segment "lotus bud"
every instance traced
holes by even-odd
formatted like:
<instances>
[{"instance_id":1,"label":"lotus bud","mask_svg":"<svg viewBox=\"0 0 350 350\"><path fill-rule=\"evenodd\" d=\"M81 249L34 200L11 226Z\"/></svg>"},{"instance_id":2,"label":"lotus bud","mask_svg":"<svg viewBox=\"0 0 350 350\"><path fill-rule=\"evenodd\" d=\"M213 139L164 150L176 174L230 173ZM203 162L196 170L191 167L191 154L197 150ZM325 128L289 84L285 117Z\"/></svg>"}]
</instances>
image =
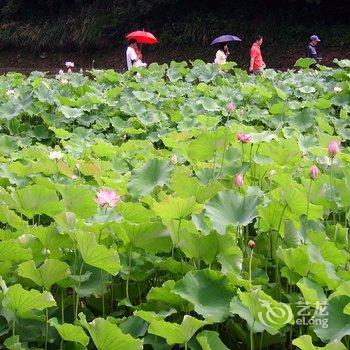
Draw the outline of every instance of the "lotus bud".
<instances>
[{"instance_id":1,"label":"lotus bud","mask_svg":"<svg viewBox=\"0 0 350 350\"><path fill-rule=\"evenodd\" d=\"M253 240L249 240L248 243L248 247L252 249L254 249L256 245L255 241Z\"/></svg>"},{"instance_id":2,"label":"lotus bud","mask_svg":"<svg viewBox=\"0 0 350 350\"><path fill-rule=\"evenodd\" d=\"M340 150L340 142L334 140L330 142L328 146L328 154L330 158L334 158L336 155Z\"/></svg>"},{"instance_id":3,"label":"lotus bud","mask_svg":"<svg viewBox=\"0 0 350 350\"><path fill-rule=\"evenodd\" d=\"M237 174L235 178L234 183L236 187L240 188L244 186L244 180L242 175L238 174Z\"/></svg>"},{"instance_id":4,"label":"lotus bud","mask_svg":"<svg viewBox=\"0 0 350 350\"><path fill-rule=\"evenodd\" d=\"M309 175L311 179L315 180L319 173L319 170L317 166L315 165L313 165L310 169L309 171Z\"/></svg>"},{"instance_id":5,"label":"lotus bud","mask_svg":"<svg viewBox=\"0 0 350 350\"><path fill-rule=\"evenodd\" d=\"M170 159L171 163L174 165L176 165L178 161L176 154L173 154L171 158Z\"/></svg>"},{"instance_id":6,"label":"lotus bud","mask_svg":"<svg viewBox=\"0 0 350 350\"><path fill-rule=\"evenodd\" d=\"M234 111L235 107L234 103L230 102L228 103L226 109L227 107L227 112L230 114Z\"/></svg>"}]
</instances>

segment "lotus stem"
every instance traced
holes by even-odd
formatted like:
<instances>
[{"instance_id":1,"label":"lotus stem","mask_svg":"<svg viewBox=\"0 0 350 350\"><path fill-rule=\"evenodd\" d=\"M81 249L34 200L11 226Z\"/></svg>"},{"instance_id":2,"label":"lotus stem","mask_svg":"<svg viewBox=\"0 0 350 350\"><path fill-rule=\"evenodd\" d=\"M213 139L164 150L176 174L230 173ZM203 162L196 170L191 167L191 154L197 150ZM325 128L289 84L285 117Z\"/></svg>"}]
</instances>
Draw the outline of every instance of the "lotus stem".
<instances>
[{"instance_id":1,"label":"lotus stem","mask_svg":"<svg viewBox=\"0 0 350 350\"><path fill-rule=\"evenodd\" d=\"M103 272L101 268L100 271L101 284L102 294L102 311L103 319L105 316L105 304L104 289L104 285ZM98 244L101 244L101 242L102 228L99 232ZM107 207L105 213L106 215L107 213Z\"/></svg>"},{"instance_id":2,"label":"lotus stem","mask_svg":"<svg viewBox=\"0 0 350 350\"><path fill-rule=\"evenodd\" d=\"M330 192L331 202L333 202L333 172L334 158L331 159L330 172ZM336 224L335 213L332 210L333 223L335 227Z\"/></svg>"},{"instance_id":3,"label":"lotus stem","mask_svg":"<svg viewBox=\"0 0 350 350\"><path fill-rule=\"evenodd\" d=\"M227 142L228 127L228 123L230 118L230 114L229 112L227 119L225 127L224 145L224 148L221 163L220 171L219 176L221 176L222 175L224 160L226 152Z\"/></svg>"},{"instance_id":4,"label":"lotus stem","mask_svg":"<svg viewBox=\"0 0 350 350\"><path fill-rule=\"evenodd\" d=\"M15 321L16 323L15 318L12 323L12 343L14 349L15 346Z\"/></svg>"},{"instance_id":5,"label":"lotus stem","mask_svg":"<svg viewBox=\"0 0 350 350\"><path fill-rule=\"evenodd\" d=\"M84 264L84 262L82 262L79 273L79 278L78 287L76 293L75 311L74 317L75 321L76 323L77 321L78 312L79 302L79 292L81 284L81 277Z\"/></svg>"},{"instance_id":6,"label":"lotus stem","mask_svg":"<svg viewBox=\"0 0 350 350\"><path fill-rule=\"evenodd\" d=\"M217 152L218 151L215 151L214 157L213 172L212 177L214 180L215 176L216 164Z\"/></svg>"},{"instance_id":7,"label":"lotus stem","mask_svg":"<svg viewBox=\"0 0 350 350\"><path fill-rule=\"evenodd\" d=\"M311 191L312 181L314 180L310 179L309 187L308 190L307 205L306 220L306 224L308 228L308 220L309 214L310 198Z\"/></svg>"},{"instance_id":8,"label":"lotus stem","mask_svg":"<svg viewBox=\"0 0 350 350\"><path fill-rule=\"evenodd\" d=\"M104 289L104 285L103 272L101 268L100 271L101 282L102 296L102 313L104 319L105 316L105 302Z\"/></svg>"},{"instance_id":9,"label":"lotus stem","mask_svg":"<svg viewBox=\"0 0 350 350\"><path fill-rule=\"evenodd\" d=\"M254 320L250 328L250 350L254 350L255 346L254 348L254 341L253 332Z\"/></svg>"},{"instance_id":10,"label":"lotus stem","mask_svg":"<svg viewBox=\"0 0 350 350\"><path fill-rule=\"evenodd\" d=\"M249 161L250 171L251 181L252 186L253 184L253 174L252 159L253 144L251 144L250 150Z\"/></svg>"},{"instance_id":11,"label":"lotus stem","mask_svg":"<svg viewBox=\"0 0 350 350\"><path fill-rule=\"evenodd\" d=\"M249 287L251 291L252 289L252 266L253 254L253 250L252 248L250 252L249 263Z\"/></svg>"},{"instance_id":12,"label":"lotus stem","mask_svg":"<svg viewBox=\"0 0 350 350\"><path fill-rule=\"evenodd\" d=\"M64 310L65 301L64 298L64 290L62 287L61 292L61 323L63 324L65 323ZM60 344L60 349L62 350L63 348L63 339L62 337Z\"/></svg>"},{"instance_id":13,"label":"lotus stem","mask_svg":"<svg viewBox=\"0 0 350 350\"><path fill-rule=\"evenodd\" d=\"M126 283L126 296L128 300L129 301L130 301L129 294L129 284L130 280L131 264L132 250L132 246L130 245L129 253L128 264L128 271Z\"/></svg>"},{"instance_id":14,"label":"lotus stem","mask_svg":"<svg viewBox=\"0 0 350 350\"><path fill-rule=\"evenodd\" d=\"M47 350L48 340L48 330L49 326L48 321L49 317L48 316L48 310L46 307L45 312L46 319L45 332L45 350Z\"/></svg>"}]
</instances>

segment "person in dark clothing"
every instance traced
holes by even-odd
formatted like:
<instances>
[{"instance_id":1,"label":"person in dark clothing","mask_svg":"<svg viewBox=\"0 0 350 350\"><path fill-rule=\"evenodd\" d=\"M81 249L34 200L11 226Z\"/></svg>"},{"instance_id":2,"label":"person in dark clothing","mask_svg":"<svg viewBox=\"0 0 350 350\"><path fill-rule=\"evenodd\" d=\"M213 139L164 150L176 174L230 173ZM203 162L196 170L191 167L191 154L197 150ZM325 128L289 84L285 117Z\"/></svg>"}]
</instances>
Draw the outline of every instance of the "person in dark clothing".
<instances>
[{"instance_id":1,"label":"person in dark clothing","mask_svg":"<svg viewBox=\"0 0 350 350\"><path fill-rule=\"evenodd\" d=\"M319 42L321 41L318 37L317 35L312 35L310 39L310 41L307 47L307 57L315 59L317 63L320 63L322 59L321 58L317 53L316 47ZM316 65L311 65L314 66Z\"/></svg>"}]
</instances>

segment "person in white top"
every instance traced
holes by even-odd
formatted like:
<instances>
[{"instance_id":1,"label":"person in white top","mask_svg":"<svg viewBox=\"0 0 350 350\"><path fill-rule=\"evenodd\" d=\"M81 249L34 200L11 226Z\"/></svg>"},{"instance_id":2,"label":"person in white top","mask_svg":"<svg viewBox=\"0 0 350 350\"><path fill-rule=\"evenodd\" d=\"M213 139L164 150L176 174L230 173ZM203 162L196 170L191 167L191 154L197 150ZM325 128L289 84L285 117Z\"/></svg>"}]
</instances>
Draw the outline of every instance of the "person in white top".
<instances>
[{"instance_id":1,"label":"person in white top","mask_svg":"<svg viewBox=\"0 0 350 350\"><path fill-rule=\"evenodd\" d=\"M219 49L216 53L216 56L214 62L216 64L222 64L226 63L227 58L230 53L229 53L227 44L222 43Z\"/></svg>"},{"instance_id":2,"label":"person in white top","mask_svg":"<svg viewBox=\"0 0 350 350\"><path fill-rule=\"evenodd\" d=\"M127 67L129 71L133 66L138 67L146 67L147 65L146 63L142 62L142 56L138 48L136 40L132 39L129 41L129 45L126 52Z\"/></svg>"}]
</instances>

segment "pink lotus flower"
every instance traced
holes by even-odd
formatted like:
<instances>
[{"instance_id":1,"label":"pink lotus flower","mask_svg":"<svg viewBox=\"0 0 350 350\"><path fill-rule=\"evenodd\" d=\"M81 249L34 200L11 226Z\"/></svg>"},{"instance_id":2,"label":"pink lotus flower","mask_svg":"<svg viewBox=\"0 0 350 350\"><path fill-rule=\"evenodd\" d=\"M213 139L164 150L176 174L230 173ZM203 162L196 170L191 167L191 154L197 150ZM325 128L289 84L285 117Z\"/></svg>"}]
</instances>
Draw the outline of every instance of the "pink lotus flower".
<instances>
[{"instance_id":1,"label":"pink lotus flower","mask_svg":"<svg viewBox=\"0 0 350 350\"><path fill-rule=\"evenodd\" d=\"M309 175L311 179L315 180L319 173L319 170L317 166L315 165L313 165L310 169L309 171Z\"/></svg>"},{"instance_id":2,"label":"pink lotus flower","mask_svg":"<svg viewBox=\"0 0 350 350\"><path fill-rule=\"evenodd\" d=\"M105 189L101 189L97 194L96 199L95 197L95 202L102 207L106 208L109 207L115 207L116 205L120 200L120 196L114 191Z\"/></svg>"},{"instance_id":3,"label":"pink lotus flower","mask_svg":"<svg viewBox=\"0 0 350 350\"><path fill-rule=\"evenodd\" d=\"M66 63L65 61L65 66L68 68L74 68L75 64L74 66L74 62L68 61Z\"/></svg>"},{"instance_id":4,"label":"pink lotus flower","mask_svg":"<svg viewBox=\"0 0 350 350\"><path fill-rule=\"evenodd\" d=\"M249 143L251 138L250 137L249 135L241 133L238 133L237 135L237 139L243 143Z\"/></svg>"},{"instance_id":5,"label":"pink lotus flower","mask_svg":"<svg viewBox=\"0 0 350 350\"><path fill-rule=\"evenodd\" d=\"M244 186L244 180L242 175L238 174L237 174L235 178L234 183L236 187L240 188Z\"/></svg>"},{"instance_id":6,"label":"pink lotus flower","mask_svg":"<svg viewBox=\"0 0 350 350\"><path fill-rule=\"evenodd\" d=\"M227 111L230 115L234 110L235 108L235 104L231 102L228 103L226 109L227 107Z\"/></svg>"},{"instance_id":7,"label":"pink lotus flower","mask_svg":"<svg viewBox=\"0 0 350 350\"><path fill-rule=\"evenodd\" d=\"M334 140L330 142L328 146L328 153L329 157L334 158L336 155L340 150L340 142Z\"/></svg>"}]
</instances>

